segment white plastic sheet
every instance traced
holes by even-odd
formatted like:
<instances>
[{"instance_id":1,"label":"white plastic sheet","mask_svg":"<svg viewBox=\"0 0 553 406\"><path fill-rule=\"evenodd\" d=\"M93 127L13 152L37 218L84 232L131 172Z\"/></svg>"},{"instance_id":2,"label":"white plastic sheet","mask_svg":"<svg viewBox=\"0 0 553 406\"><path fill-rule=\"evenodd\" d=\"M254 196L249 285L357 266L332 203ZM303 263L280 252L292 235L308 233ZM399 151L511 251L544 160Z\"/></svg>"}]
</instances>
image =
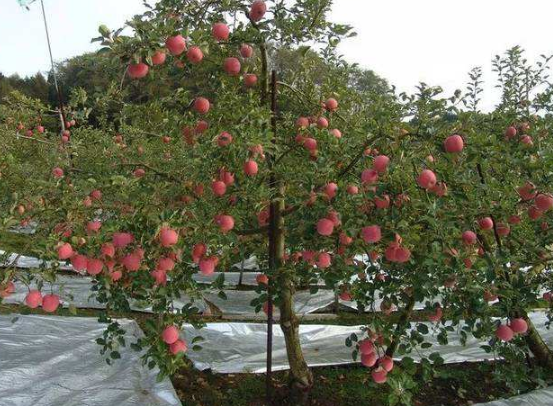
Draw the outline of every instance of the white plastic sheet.
<instances>
[{"instance_id":1,"label":"white plastic sheet","mask_svg":"<svg viewBox=\"0 0 553 406\"><path fill-rule=\"evenodd\" d=\"M203 295L205 299L212 303L221 311L223 315L241 315L248 316L255 315L255 308L250 305L251 301L259 296L255 291L225 290L226 300L219 297L216 292L207 292ZM295 310L298 315L310 314L327 307L334 302L334 293L329 290L319 290L316 294L311 294L307 291L299 291L294 297L294 306ZM275 308L275 314L278 314L278 309Z\"/></svg>"},{"instance_id":2,"label":"white plastic sheet","mask_svg":"<svg viewBox=\"0 0 553 406\"><path fill-rule=\"evenodd\" d=\"M56 282L52 284L53 291L57 294L61 292L60 297L62 306L66 307L71 304L77 308L101 309L105 308L105 304L100 303L95 299L94 292L91 291L92 283L92 278L81 276L58 275ZM16 281L15 285L16 287L14 294L4 299L3 302L9 304L24 304L25 298L28 291L27 287L23 284ZM131 301L131 310L150 313L152 310L149 305L135 301ZM181 299L175 301L175 308L181 308L193 299L183 293ZM193 304L201 312L205 311L207 307L202 299L195 299Z\"/></svg>"},{"instance_id":3,"label":"white plastic sheet","mask_svg":"<svg viewBox=\"0 0 553 406\"><path fill-rule=\"evenodd\" d=\"M120 349L121 357L110 367L99 353L100 347L95 343L95 339L101 336L105 326L93 318L64 317L27 315L2 315L0 319L0 405L5 406L171 406L181 405L169 379L156 382L157 369L150 370L139 361L140 354L126 347ZM142 334L137 324L130 320L119 320L120 324L127 332L125 338L129 344Z\"/></svg>"},{"instance_id":4,"label":"white plastic sheet","mask_svg":"<svg viewBox=\"0 0 553 406\"><path fill-rule=\"evenodd\" d=\"M204 329L197 330L188 325L183 329L187 341L198 335L206 340L202 343L203 351L188 354L190 358L198 369L211 369L216 372L225 373L253 372L260 373L265 372L265 363L267 328L266 324L250 323L208 323ZM345 346L345 339L354 332L361 337L361 326L304 325L300 325L300 339L307 363L311 366L326 366L352 363L351 353L352 349ZM480 346L488 343L469 337L466 346L462 345L459 333L448 333L448 346L440 346L430 333L426 340L434 345L427 349L419 349L409 356L416 360L429 356L432 352L439 352L446 363L471 362L494 359L494 353L486 353ZM283 333L279 326L275 325L273 329L274 342L273 347L273 370L284 370L289 368L286 355ZM535 312L529 315L532 321L548 345L553 345L553 332L545 327L547 318L543 312ZM425 322L431 331L435 326Z\"/></svg>"},{"instance_id":5,"label":"white plastic sheet","mask_svg":"<svg viewBox=\"0 0 553 406\"><path fill-rule=\"evenodd\" d=\"M474 406L549 406L553 405L553 387L549 387L544 389L534 391L507 399L498 400L490 402L484 403L475 404Z\"/></svg>"},{"instance_id":6,"label":"white plastic sheet","mask_svg":"<svg viewBox=\"0 0 553 406\"><path fill-rule=\"evenodd\" d=\"M52 265L51 262L41 260L37 258L14 253L12 253L2 262L0 262L0 267L15 267L23 269L39 268L43 266L49 269ZM63 263L59 265L61 270L71 270L74 268L69 264ZM5 251L0 250L0 257L6 255Z\"/></svg>"}]
</instances>

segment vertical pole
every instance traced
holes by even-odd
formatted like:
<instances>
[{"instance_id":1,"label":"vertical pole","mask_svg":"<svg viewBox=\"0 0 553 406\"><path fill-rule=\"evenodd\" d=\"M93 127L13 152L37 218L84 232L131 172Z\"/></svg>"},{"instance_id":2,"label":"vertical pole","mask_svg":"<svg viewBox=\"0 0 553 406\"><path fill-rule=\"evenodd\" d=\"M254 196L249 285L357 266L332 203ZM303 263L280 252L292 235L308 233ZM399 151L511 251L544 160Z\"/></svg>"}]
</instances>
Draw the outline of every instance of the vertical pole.
<instances>
[{"instance_id":1,"label":"vertical pole","mask_svg":"<svg viewBox=\"0 0 553 406\"><path fill-rule=\"evenodd\" d=\"M65 115L63 108L63 103L60 88L57 80L51 45L48 26L46 16L44 4L44 0L41 0L41 5L45 30L49 53L53 78L58 100L58 105L60 116L62 132L65 130L65 124L66 120Z\"/></svg>"},{"instance_id":2,"label":"vertical pole","mask_svg":"<svg viewBox=\"0 0 553 406\"><path fill-rule=\"evenodd\" d=\"M266 395L268 405L272 404L272 354L273 332L273 307L272 288L273 280L277 266L277 260L276 255L277 251L276 240L277 231L276 210L274 199L272 199L270 204L269 217L269 265L271 277L269 279L267 290L267 301L268 305L267 312L267 346L266 377ZM271 77L271 127L273 134L272 142L276 144L277 116L277 78L276 71L273 70ZM271 166L270 186L273 190L276 189L277 184L272 166L273 161L272 156L268 158Z\"/></svg>"}]
</instances>

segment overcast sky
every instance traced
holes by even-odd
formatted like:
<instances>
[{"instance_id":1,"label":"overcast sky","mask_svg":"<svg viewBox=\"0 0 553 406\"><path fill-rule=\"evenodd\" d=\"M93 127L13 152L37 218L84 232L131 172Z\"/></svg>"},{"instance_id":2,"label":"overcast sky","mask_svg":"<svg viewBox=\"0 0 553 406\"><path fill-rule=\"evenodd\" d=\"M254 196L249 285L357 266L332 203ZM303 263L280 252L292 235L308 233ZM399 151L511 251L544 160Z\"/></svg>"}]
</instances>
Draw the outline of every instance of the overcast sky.
<instances>
[{"instance_id":1,"label":"overcast sky","mask_svg":"<svg viewBox=\"0 0 553 406\"><path fill-rule=\"evenodd\" d=\"M532 60L542 53L553 53L553 0L335 0L332 20L353 25L359 36L346 41L341 49L347 60L360 63L363 67L370 68L403 91L411 91L419 81L442 86L449 93L465 85L468 71L475 66L483 66L486 82L485 108L494 105L497 96L493 90L493 75L490 62L493 56L515 45L520 45L527 50L528 57ZM95 49L89 40L97 34L98 25L105 24L112 29L122 26L126 19L142 11L142 0L44 0L50 25L54 56L57 61ZM47 50L39 3L32 4L30 12L22 8L13 0L0 0L0 36L2 43L0 50L0 72L7 74L17 73L23 76L47 70L49 66Z\"/></svg>"}]
</instances>

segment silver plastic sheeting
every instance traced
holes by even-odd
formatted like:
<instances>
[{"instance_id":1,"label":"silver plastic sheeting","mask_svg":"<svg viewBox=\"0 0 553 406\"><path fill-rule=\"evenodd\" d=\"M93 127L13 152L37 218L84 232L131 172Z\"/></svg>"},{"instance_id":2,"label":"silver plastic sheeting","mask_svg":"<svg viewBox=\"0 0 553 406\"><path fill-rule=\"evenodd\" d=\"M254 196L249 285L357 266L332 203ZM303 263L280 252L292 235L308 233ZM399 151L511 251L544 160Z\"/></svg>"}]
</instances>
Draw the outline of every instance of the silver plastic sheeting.
<instances>
[{"instance_id":1,"label":"silver plastic sheeting","mask_svg":"<svg viewBox=\"0 0 553 406\"><path fill-rule=\"evenodd\" d=\"M94 341L100 336L106 326L91 318L62 317L27 315L0 316L0 402L2 406L170 406L181 405L169 379L156 382L157 369L150 370L141 364L139 353L125 347L120 348L121 358L109 366L99 352L100 348ZM126 332L125 338L129 344L142 334L137 324L130 320L118 320Z\"/></svg>"},{"instance_id":2,"label":"silver plastic sheeting","mask_svg":"<svg viewBox=\"0 0 553 406\"><path fill-rule=\"evenodd\" d=\"M92 282L92 278L88 277L62 275L58 275L56 282L52 284L53 291L60 296L62 306L66 307L71 304L77 308L102 309L105 308L105 304L99 303L95 298L95 294L91 290ZM15 286L16 288L14 294L4 299L2 303L13 304L24 304L25 298L28 291L27 287L23 284L16 281ZM130 306L132 310L142 312L151 313L153 309L149 305L135 301L131 301ZM181 298L174 301L175 307L180 308L192 301L191 297L181 293ZM200 312L204 312L207 308L204 301L200 299L195 299L193 304Z\"/></svg>"},{"instance_id":3,"label":"silver plastic sheeting","mask_svg":"<svg viewBox=\"0 0 553 406\"><path fill-rule=\"evenodd\" d=\"M265 324L247 323L208 323L206 327L200 330L196 330L191 326L185 326L183 332L185 339L189 341L198 336L202 336L206 340L201 343L203 350L187 353L188 357L193 361L195 367L201 370L211 369L215 372L224 373L238 373L242 372L261 373L265 372L267 328ZM360 328L356 327L322 325L300 325L300 338L303 352L309 366L320 366L352 363L351 350L345 350L344 340L352 333L358 333ZM284 370L289 368L286 355L286 351L283 332L279 327L275 325L273 339L273 370Z\"/></svg>"},{"instance_id":4,"label":"silver plastic sheeting","mask_svg":"<svg viewBox=\"0 0 553 406\"><path fill-rule=\"evenodd\" d=\"M43 266L49 269L53 264L49 261L44 261L34 257L25 256L20 254L12 253L2 262L0 262L0 267L15 267L24 269L39 268ZM59 269L64 270L73 270L72 266L65 263L60 263ZM0 250L0 257L6 255L5 251Z\"/></svg>"},{"instance_id":5,"label":"silver plastic sheeting","mask_svg":"<svg viewBox=\"0 0 553 406\"><path fill-rule=\"evenodd\" d=\"M498 400L490 402L484 403L475 404L474 406L548 406L553 405L553 387L549 387L544 389L534 391L507 399Z\"/></svg>"},{"instance_id":6,"label":"silver plastic sheeting","mask_svg":"<svg viewBox=\"0 0 553 406\"><path fill-rule=\"evenodd\" d=\"M190 325L184 326L184 335L188 341L197 336L202 336L205 340L202 344L202 351L188 354L197 369L211 369L218 373L265 372L265 363L267 328L266 324L250 323L208 323L204 329L196 330ZM300 339L308 366L326 366L353 363L351 355L352 349L345 346L345 339L355 332L361 339L361 326L304 325L300 325ZM448 334L449 345L441 347L432 336L433 324L425 323L432 332L426 337L426 341L432 343L432 347L425 349L420 348L409 356L416 360L427 357L434 352L438 352L446 363L473 362L494 359L496 355L484 351L480 346L488 343L472 338L468 338L466 346L461 344L460 334L453 332ZM276 324L273 328L274 343L273 348L273 369L284 370L289 368L287 360L283 332ZM543 312L536 312L529 315L532 321L548 345L553 345L553 332L545 327L547 318ZM413 329L417 323L413 323Z\"/></svg>"},{"instance_id":7,"label":"silver plastic sheeting","mask_svg":"<svg viewBox=\"0 0 553 406\"><path fill-rule=\"evenodd\" d=\"M255 315L255 308L250 305L251 301L260 296L254 291L225 290L226 300L219 297L216 292L208 292L203 294L204 298L215 305L219 309L223 315L243 315L248 316ZM294 295L294 307L297 314L300 315L309 314L325 308L334 303L334 292L327 290L320 290L316 293L312 294L308 291L300 291ZM275 307L275 314L278 315L278 309Z\"/></svg>"},{"instance_id":8,"label":"silver plastic sheeting","mask_svg":"<svg viewBox=\"0 0 553 406\"><path fill-rule=\"evenodd\" d=\"M204 284L210 284L214 282L220 275L224 274L224 286L238 286L240 279L240 272L215 272L214 274L207 276L200 273L194 274L193 278L196 282ZM249 286L257 286L256 276L260 274L259 272L244 272L242 276L242 285Z\"/></svg>"},{"instance_id":9,"label":"silver plastic sheeting","mask_svg":"<svg viewBox=\"0 0 553 406\"><path fill-rule=\"evenodd\" d=\"M380 291L376 290L375 293L375 298L374 302L372 306L367 306L364 308L364 312L381 312L380 307L383 301L380 295ZM346 301L339 298L339 303L343 306L353 309L358 310L358 306L356 301ZM425 309L425 302L416 302L414 306L414 310L421 310ZM435 303L442 303L442 300L441 296L438 296L433 299L428 301Z\"/></svg>"}]
</instances>

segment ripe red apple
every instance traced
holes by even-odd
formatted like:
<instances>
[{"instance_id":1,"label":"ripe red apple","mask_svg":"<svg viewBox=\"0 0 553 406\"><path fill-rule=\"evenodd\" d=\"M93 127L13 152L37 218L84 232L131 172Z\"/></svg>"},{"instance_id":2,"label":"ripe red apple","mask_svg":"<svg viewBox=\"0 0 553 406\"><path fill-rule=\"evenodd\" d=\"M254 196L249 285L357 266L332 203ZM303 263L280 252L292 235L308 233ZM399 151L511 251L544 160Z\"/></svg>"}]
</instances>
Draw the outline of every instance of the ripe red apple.
<instances>
[{"instance_id":1,"label":"ripe red apple","mask_svg":"<svg viewBox=\"0 0 553 406\"><path fill-rule=\"evenodd\" d=\"M124 256L121 261L122 265L130 272L134 272L139 270L141 265L141 258L140 254L135 251L131 253Z\"/></svg>"},{"instance_id":2,"label":"ripe red apple","mask_svg":"<svg viewBox=\"0 0 553 406\"><path fill-rule=\"evenodd\" d=\"M39 125L38 127L37 125L37 129L36 127L38 133L41 134L43 134L45 130L43 126Z\"/></svg>"},{"instance_id":3,"label":"ripe red apple","mask_svg":"<svg viewBox=\"0 0 553 406\"><path fill-rule=\"evenodd\" d=\"M355 185L348 185L346 190L348 194L353 195L355 195L359 193L359 188Z\"/></svg>"},{"instance_id":4,"label":"ripe red apple","mask_svg":"<svg viewBox=\"0 0 553 406\"><path fill-rule=\"evenodd\" d=\"M377 182L379 178L378 172L374 169L366 169L362 172L361 177L362 183L368 185L373 184Z\"/></svg>"},{"instance_id":5,"label":"ripe red apple","mask_svg":"<svg viewBox=\"0 0 553 406\"><path fill-rule=\"evenodd\" d=\"M257 75L253 74L245 74L244 77L244 82L245 86L250 88L256 86L256 85L258 81Z\"/></svg>"},{"instance_id":6,"label":"ripe red apple","mask_svg":"<svg viewBox=\"0 0 553 406\"><path fill-rule=\"evenodd\" d=\"M132 234L124 232L117 232L113 234L112 239L113 245L117 248L124 248L128 245L133 242L134 238Z\"/></svg>"},{"instance_id":7,"label":"ripe red apple","mask_svg":"<svg viewBox=\"0 0 553 406\"><path fill-rule=\"evenodd\" d=\"M378 173L382 173L386 172L388 165L390 161L389 157L385 155L379 155L374 158L373 167Z\"/></svg>"},{"instance_id":8,"label":"ripe red apple","mask_svg":"<svg viewBox=\"0 0 553 406\"><path fill-rule=\"evenodd\" d=\"M441 306L438 305L436 308L435 313L433 314L428 315L428 320L431 322L435 323L440 321L443 315L443 311L441 307Z\"/></svg>"},{"instance_id":9,"label":"ripe red apple","mask_svg":"<svg viewBox=\"0 0 553 406\"><path fill-rule=\"evenodd\" d=\"M353 241L353 238L349 236L344 232L341 232L339 236L339 241L341 245L346 246L350 245Z\"/></svg>"},{"instance_id":10,"label":"ripe red apple","mask_svg":"<svg viewBox=\"0 0 553 406\"><path fill-rule=\"evenodd\" d=\"M42 296L40 291L34 289L29 291L25 298L25 304L29 307L34 309L35 308L39 307L42 303Z\"/></svg>"},{"instance_id":11,"label":"ripe red apple","mask_svg":"<svg viewBox=\"0 0 553 406\"><path fill-rule=\"evenodd\" d=\"M462 239L464 243L468 245L472 245L476 243L477 239L477 235L472 231L468 230L462 233Z\"/></svg>"},{"instance_id":12,"label":"ripe red apple","mask_svg":"<svg viewBox=\"0 0 553 406\"><path fill-rule=\"evenodd\" d=\"M88 262L88 260L86 256L79 254L75 255L71 258L71 264L74 270L78 272L86 270Z\"/></svg>"},{"instance_id":13,"label":"ripe red apple","mask_svg":"<svg viewBox=\"0 0 553 406\"><path fill-rule=\"evenodd\" d=\"M518 187L518 192L522 199L526 201L534 199L537 195L537 191L535 185L530 182L528 182L523 186L519 188Z\"/></svg>"},{"instance_id":14,"label":"ripe red apple","mask_svg":"<svg viewBox=\"0 0 553 406\"><path fill-rule=\"evenodd\" d=\"M137 178L142 178L146 173L144 169L142 168L138 168L133 171L133 175Z\"/></svg>"},{"instance_id":15,"label":"ripe red apple","mask_svg":"<svg viewBox=\"0 0 553 406\"><path fill-rule=\"evenodd\" d=\"M369 338L362 340L359 343L359 352L362 354L371 354L375 352L375 347L373 343Z\"/></svg>"},{"instance_id":16,"label":"ripe red apple","mask_svg":"<svg viewBox=\"0 0 553 406\"><path fill-rule=\"evenodd\" d=\"M100 229L102 225L102 222L97 220L92 221L88 222L86 227L89 234L97 233Z\"/></svg>"},{"instance_id":17,"label":"ripe red apple","mask_svg":"<svg viewBox=\"0 0 553 406\"><path fill-rule=\"evenodd\" d=\"M370 368L374 366L379 358L375 352L370 352L372 353L361 353L361 364L366 367Z\"/></svg>"},{"instance_id":18,"label":"ripe red apple","mask_svg":"<svg viewBox=\"0 0 553 406\"><path fill-rule=\"evenodd\" d=\"M105 257L113 258L115 254L115 248L113 244L108 242L103 244L102 244L100 253Z\"/></svg>"},{"instance_id":19,"label":"ripe red apple","mask_svg":"<svg viewBox=\"0 0 553 406\"><path fill-rule=\"evenodd\" d=\"M513 126L509 126L505 131L505 138L509 140L513 138L517 135L517 129Z\"/></svg>"},{"instance_id":20,"label":"ripe red apple","mask_svg":"<svg viewBox=\"0 0 553 406\"><path fill-rule=\"evenodd\" d=\"M222 132L217 138L217 145L220 147L225 147L231 144L233 139L232 135L227 132Z\"/></svg>"},{"instance_id":21,"label":"ripe red apple","mask_svg":"<svg viewBox=\"0 0 553 406\"><path fill-rule=\"evenodd\" d=\"M187 59L193 64L198 64L202 61L204 56L202 50L197 46L192 46L187 52Z\"/></svg>"},{"instance_id":22,"label":"ripe red apple","mask_svg":"<svg viewBox=\"0 0 553 406\"><path fill-rule=\"evenodd\" d=\"M502 341L508 342L512 339L514 335L513 331L509 326L505 325L500 325L496 330L495 334L497 338L501 340Z\"/></svg>"},{"instance_id":23,"label":"ripe red apple","mask_svg":"<svg viewBox=\"0 0 553 406\"><path fill-rule=\"evenodd\" d=\"M342 134L340 130L338 129L333 129L329 131L331 135L332 135L336 138L340 139L342 136Z\"/></svg>"},{"instance_id":24,"label":"ripe red apple","mask_svg":"<svg viewBox=\"0 0 553 406\"><path fill-rule=\"evenodd\" d=\"M201 120L197 122L194 130L196 134L201 134L205 132L209 128L209 124L207 121Z\"/></svg>"},{"instance_id":25,"label":"ripe red apple","mask_svg":"<svg viewBox=\"0 0 553 406\"><path fill-rule=\"evenodd\" d=\"M367 243L376 243L380 241L382 236L381 234L381 230L380 226L376 225L371 225L373 226L367 226L362 229L361 232L363 240Z\"/></svg>"},{"instance_id":26,"label":"ripe red apple","mask_svg":"<svg viewBox=\"0 0 553 406\"><path fill-rule=\"evenodd\" d=\"M318 254L316 262L317 267L321 269L325 269L329 267L330 266L332 261L331 256L331 255L325 252L323 252Z\"/></svg>"},{"instance_id":27,"label":"ripe red apple","mask_svg":"<svg viewBox=\"0 0 553 406\"><path fill-rule=\"evenodd\" d=\"M187 351L187 347L186 343L182 340L181 341L180 339L169 345L169 350L171 354L176 355Z\"/></svg>"},{"instance_id":28,"label":"ripe red apple","mask_svg":"<svg viewBox=\"0 0 553 406\"><path fill-rule=\"evenodd\" d=\"M151 58L152 60L152 64L155 65L160 65L164 63L166 59L166 53L160 49L153 54Z\"/></svg>"},{"instance_id":29,"label":"ripe red apple","mask_svg":"<svg viewBox=\"0 0 553 406\"><path fill-rule=\"evenodd\" d=\"M238 59L233 57L230 57L225 59L224 64L224 69L226 73L232 76L235 76L239 74L241 69L241 65L239 60Z\"/></svg>"},{"instance_id":30,"label":"ripe red apple","mask_svg":"<svg viewBox=\"0 0 553 406\"><path fill-rule=\"evenodd\" d=\"M96 189L92 191L91 190L90 196L92 200L98 201L102 199L102 193L100 190Z\"/></svg>"},{"instance_id":31,"label":"ripe red apple","mask_svg":"<svg viewBox=\"0 0 553 406\"><path fill-rule=\"evenodd\" d=\"M538 194L535 199L535 204L538 209L544 212L550 210L553 206L553 196L549 194Z\"/></svg>"},{"instance_id":32,"label":"ripe red apple","mask_svg":"<svg viewBox=\"0 0 553 406\"><path fill-rule=\"evenodd\" d=\"M371 373L371 376L374 382L378 384L382 384L386 382L387 380L387 374L386 370L380 367L376 368L378 369L374 369Z\"/></svg>"},{"instance_id":33,"label":"ripe red apple","mask_svg":"<svg viewBox=\"0 0 553 406\"><path fill-rule=\"evenodd\" d=\"M436 176L431 170L427 169L426 169L421 172L417 179L417 184L418 182L419 186L427 190L432 188L436 185L437 181Z\"/></svg>"},{"instance_id":34,"label":"ripe red apple","mask_svg":"<svg viewBox=\"0 0 553 406\"><path fill-rule=\"evenodd\" d=\"M498 223L496 227L497 233L500 236L508 236L510 233L510 226L506 224L500 223Z\"/></svg>"},{"instance_id":35,"label":"ripe red apple","mask_svg":"<svg viewBox=\"0 0 553 406\"><path fill-rule=\"evenodd\" d=\"M0 285L0 298L6 298L13 294L15 291L15 284L11 281L8 282L8 283L4 285Z\"/></svg>"},{"instance_id":36,"label":"ripe red apple","mask_svg":"<svg viewBox=\"0 0 553 406\"><path fill-rule=\"evenodd\" d=\"M256 162L252 160L249 160L245 162L244 167L244 171L247 176L255 176L258 172L258 166Z\"/></svg>"},{"instance_id":37,"label":"ripe red apple","mask_svg":"<svg viewBox=\"0 0 553 406\"><path fill-rule=\"evenodd\" d=\"M141 62L136 64L134 63L129 64L127 71L130 78L133 79L140 79L144 77L148 74L149 68L145 63Z\"/></svg>"},{"instance_id":38,"label":"ripe red apple","mask_svg":"<svg viewBox=\"0 0 553 406\"><path fill-rule=\"evenodd\" d=\"M378 361L379 365L387 372L390 372L393 368L394 365L393 360L391 357L387 356L382 356Z\"/></svg>"},{"instance_id":39,"label":"ripe red apple","mask_svg":"<svg viewBox=\"0 0 553 406\"><path fill-rule=\"evenodd\" d=\"M160 242L163 247L170 247L178 243L178 233L174 230L168 227L162 227L159 233L159 236Z\"/></svg>"},{"instance_id":40,"label":"ripe red apple","mask_svg":"<svg viewBox=\"0 0 553 406\"><path fill-rule=\"evenodd\" d=\"M207 246L203 243L198 243L193 246L192 253L192 258L194 263L198 263L201 258L207 253Z\"/></svg>"},{"instance_id":41,"label":"ripe red apple","mask_svg":"<svg viewBox=\"0 0 553 406\"><path fill-rule=\"evenodd\" d=\"M256 277L256 282L260 285L268 285L269 281L269 279L267 275L263 274L258 274Z\"/></svg>"},{"instance_id":42,"label":"ripe red apple","mask_svg":"<svg viewBox=\"0 0 553 406\"><path fill-rule=\"evenodd\" d=\"M323 129L328 128L329 124L328 120L324 117L319 117L317 120L317 126L319 129Z\"/></svg>"},{"instance_id":43,"label":"ripe red apple","mask_svg":"<svg viewBox=\"0 0 553 406\"><path fill-rule=\"evenodd\" d=\"M228 215L218 215L215 220L223 232L227 232L233 229L235 224L234 219L232 216Z\"/></svg>"},{"instance_id":44,"label":"ripe red apple","mask_svg":"<svg viewBox=\"0 0 553 406\"><path fill-rule=\"evenodd\" d=\"M454 134L446 138L444 142L444 148L447 153L459 153L463 150L464 146L464 142L462 137L458 134Z\"/></svg>"},{"instance_id":45,"label":"ripe red apple","mask_svg":"<svg viewBox=\"0 0 553 406\"><path fill-rule=\"evenodd\" d=\"M520 138L520 142L526 146L528 147L533 146L533 140L531 136L528 135L524 135Z\"/></svg>"},{"instance_id":46,"label":"ripe red apple","mask_svg":"<svg viewBox=\"0 0 553 406\"><path fill-rule=\"evenodd\" d=\"M374 198L374 202L377 209L385 209L389 207L390 205L390 199L389 195L385 194L381 197L378 197L378 196Z\"/></svg>"},{"instance_id":47,"label":"ripe red apple","mask_svg":"<svg viewBox=\"0 0 553 406\"><path fill-rule=\"evenodd\" d=\"M45 295L42 299L42 307L45 312L52 313L56 311L59 306L60 302L59 296L54 294L47 294L49 295Z\"/></svg>"},{"instance_id":48,"label":"ripe red apple","mask_svg":"<svg viewBox=\"0 0 553 406\"><path fill-rule=\"evenodd\" d=\"M166 272L159 269L154 269L156 270L150 271L150 275L154 278L154 285L157 286L165 286L167 282L167 276Z\"/></svg>"},{"instance_id":49,"label":"ripe red apple","mask_svg":"<svg viewBox=\"0 0 553 406\"><path fill-rule=\"evenodd\" d=\"M519 224L522 220L520 216L516 215L513 215L509 217L508 221L509 223L514 225Z\"/></svg>"},{"instance_id":50,"label":"ripe red apple","mask_svg":"<svg viewBox=\"0 0 553 406\"><path fill-rule=\"evenodd\" d=\"M171 55L176 56L177 56L183 53L186 48L186 42L185 38L181 35L180 34L178 35L167 38L165 44Z\"/></svg>"},{"instance_id":51,"label":"ripe red apple","mask_svg":"<svg viewBox=\"0 0 553 406\"><path fill-rule=\"evenodd\" d=\"M215 272L216 263L213 257L208 257L210 258L201 258L198 263L199 267L201 273L207 276L211 275Z\"/></svg>"},{"instance_id":52,"label":"ripe red apple","mask_svg":"<svg viewBox=\"0 0 553 406\"><path fill-rule=\"evenodd\" d=\"M195 99L193 107L196 112L203 115L208 113L206 112L208 112L210 108L210 104L209 100L203 97L199 97Z\"/></svg>"},{"instance_id":53,"label":"ripe red apple","mask_svg":"<svg viewBox=\"0 0 553 406\"><path fill-rule=\"evenodd\" d=\"M257 0L252 3L250 10L249 15L252 21L257 22L261 20L265 14L267 10L267 7L265 1L261 0Z\"/></svg>"},{"instance_id":54,"label":"ripe red apple","mask_svg":"<svg viewBox=\"0 0 553 406\"><path fill-rule=\"evenodd\" d=\"M88 258L87 265L87 273L93 276L101 273L103 269L104 264L101 260L94 258Z\"/></svg>"},{"instance_id":55,"label":"ripe red apple","mask_svg":"<svg viewBox=\"0 0 553 406\"><path fill-rule=\"evenodd\" d=\"M218 41L226 41L229 37L230 31L227 25L223 23L215 23L212 28L212 34L214 38Z\"/></svg>"},{"instance_id":56,"label":"ripe red apple","mask_svg":"<svg viewBox=\"0 0 553 406\"><path fill-rule=\"evenodd\" d=\"M313 138L308 137L304 139L303 142L304 147L310 151L315 151L317 148L317 141Z\"/></svg>"},{"instance_id":57,"label":"ripe red apple","mask_svg":"<svg viewBox=\"0 0 553 406\"><path fill-rule=\"evenodd\" d=\"M179 331L177 327L173 325L169 326L167 326L163 331L161 335L163 341L167 344L172 344L176 342L179 338Z\"/></svg>"},{"instance_id":58,"label":"ripe red apple","mask_svg":"<svg viewBox=\"0 0 553 406\"><path fill-rule=\"evenodd\" d=\"M339 298L344 301L351 301L354 299L349 291L343 291L339 294Z\"/></svg>"},{"instance_id":59,"label":"ripe red apple","mask_svg":"<svg viewBox=\"0 0 553 406\"><path fill-rule=\"evenodd\" d=\"M52 175L56 178L60 178L64 176L64 172L62 168L57 167L52 170Z\"/></svg>"},{"instance_id":60,"label":"ripe red apple","mask_svg":"<svg viewBox=\"0 0 553 406\"><path fill-rule=\"evenodd\" d=\"M393 262L401 263L408 262L410 258L411 254L410 250L406 248L401 246L396 242L391 242L388 246L385 252L385 256L388 261Z\"/></svg>"},{"instance_id":61,"label":"ripe red apple","mask_svg":"<svg viewBox=\"0 0 553 406\"><path fill-rule=\"evenodd\" d=\"M250 58L253 54L253 47L247 44L242 44L240 49L240 53L243 58Z\"/></svg>"},{"instance_id":62,"label":"ripe red apple","mask_svg":"<svg viewBox=\"0 0 553 406\"><path fill-rule=\"evenodd\" d=\"M482 230L489 230L493 229L493 220L489 217L483 217L485 218L481 218L478 222L479 225Z\"/></svg>"},{"instance_id":63,"label":"ripe red apple","mask_svg":"<svg viewBox=\"0 0 553 406\"><path fill-rule=\"evenodd\" d=\"M336 183L332 182L329 183L324 186L324 193L329 199L333 199L336 195L338 190L338 186Z\"/></svg>"},{"instance_id":64,"label":"ripe red apple","mask_svg":"<svg viewBox=\"0 0 553 406\"><path fill-rule=\"evenodd\" d=\"M334 229L334 223L330 220L326 218L325 218L318 220L317 227L317 231L320 235L325 236L329 236L333 233Z\"/></svg>"},{"instance_id":65,"label":"ripe red apple","mask_svg":"<svg viewBox=\"0 0 553 406\"><path fill-rule=\"evenodd\" d=\"M325 107L327 110L332 112L337 110L338 106L338 104L337 100L333 98L328 98L325 103Z\"/></svg>"},{"instance_id":66,"label":"ripe red apple","mask_svg":"<svg viewBox=\"0 0 553 406\"><path fill-rule=\"evenodd\" d=\"M310 123L308 118L306 117L299 117L296 121L296 127L300 129L305 129L309 127Z\"/></svg>"},{"instance_id":67,"label":"ripe red apple","mask_svg":"<svg viewBox=\"0 0 553 406\"><path fill-rule=\"evenodd\" d=\"M224 168L219 169L219 180L225 183L226 186L233 185L235 181L235 179L234 174L228 171Z\"/></svg>"},{"instance_id":68,"label":"ripe red apple","mask_svg":"<svg viewBox=\"0 0 553 406\"><path fill-rule=\"evenodd\" d=\"M58 247L58 257L60 260L64 260L68 259L72 257L74 253L72 247L69 243L64 243Z\"/></svg>"},{"instance_id":69,"label":"ripe red apple","mask_svg":"<svg viewBox=\"0 0 553 406\"><path fill-rule=\"evenodd\" d=\"M527 322L522 318L516 318L511 320L509 326L513 332L513 333L518 334L523 334L527 332L528 326Z\"/></svg>"}]
</instances>

